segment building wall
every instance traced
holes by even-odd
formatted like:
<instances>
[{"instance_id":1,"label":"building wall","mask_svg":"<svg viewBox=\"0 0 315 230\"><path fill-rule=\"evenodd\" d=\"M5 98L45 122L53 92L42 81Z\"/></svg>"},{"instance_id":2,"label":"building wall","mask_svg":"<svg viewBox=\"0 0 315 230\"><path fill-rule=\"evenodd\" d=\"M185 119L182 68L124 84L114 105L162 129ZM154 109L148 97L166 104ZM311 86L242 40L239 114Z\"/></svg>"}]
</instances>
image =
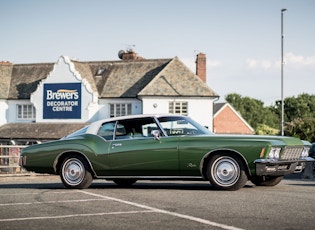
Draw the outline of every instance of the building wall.
<instances>
[{"instance_id":1,"label":"building wall","mask_svg":"<svg viewBox=\"0 0 315 230\"><path fill-rule=\"evenodd\" d=\"M213 99L202 97L156 97L144 96L141 98L119 98L99 99L98 94L96 89L93 90L91 86L85 78L83 79L76 70L73 63L66 57L60 57L53 69L46 78L39 83L36 90L32 93L29 100L0 100L0 126L7 123L26 122L35 122L39 123L44 122L81 122L92 122L100 119L109 118L110 114L109 104L131 103L132 107L132 114L148 114L169 113L169 103L172 102L184 101L188 103L188 115L201 124L208 127L212 132L213 123L212 119L213 109ZM80 97L80 116L75 118L71 117L55 117L51 118L51 114L47 117L48 98L48 91L53 91L48 86L56 87L56 92L61 91L66 93L74 90L66 87L71 84L79 87ZM36 118L31 120L21 120L17 119L17 106L22 104L32 104L36 110ZM56 110L51 113L55 114Z\"/></svg>"},{"instance_id":2,"label":"building wall","mask_svg":"<svg viewBox=\"0 0 315 230\"><path fill-rule=\"evenodd\" d=\"M8 115L7 117L8 109L8 105L6 100L0 100L0 126L4 124L8 123Z\"/></svg>"},{"instance_id":3,"label":"building wall","mask_svg":"<svg viewBox=\"0 0 315 230\"><path fill-rule=\"evenodd\" d=\"M237 116L229 106L226 106L218 115L214 117L213 122L214 124L213 131L218 134L253 134L252 130Z\"/></svg>"},{"instance_id":4,"label":"building wall","mask_svg":"<svg viewBox=\"0 0 315 230\"><path fill-rule=\"evenodd\" d=\"M182 97L178 98L168 97L159 98L155 97L142 97L143 105L143 114L150 114L169 113L169 103L173 101L188 101L188 115L199 123L207 127L212 131L212 118L211 114L213 114L213 100L208 98L188 98Z\"/></svg>"},{"instance_id":5,"label":"building wall","mask_svg":"<svg viewBox=\"0 0 315 230\"><path fill-rule=\"evenodd\" d=\"M53 70L48 77L41 82L36 90L31 96L31 101L34 105L36 109L36 122L65 122L65 120L68 122L86 122L90 120L97 112L99 108L98 103L98 97L97 93L92 91L90 86L87 81L83 81L81 77L74 68L74 67L70 60L64 57L60 57L58 61ZM58 84L60 84L59 90L65 91L69 91L66 85L72 86L70 85L81 84L77 86L81 93L79 96L79 101L81 104L81 106L69 106L65 109L73 110L79 108L80 114L76 117L71 116L71 111L59 111L59 114L64 114L58 118L58 112L50 112L55 114L54 117L51 114L47 119L47 111L45 112L44 104L52 102L58 102L58 100L48 100L48 95L45 101L44 93L45 91L45 86L54 85L58 88ZM61 106L56 106L56 109L62 109ZM66 119L67 113L70 114ZM63 83L66 87L62 86Z\"/></svg>"},{"instance_id":6,"label":"building wall","mask_svg":"<svg viewBox=\"0 0 315 230\"><path fill-rule=\"evenodd\" d=\"M31 105L31 104L30 100L8 100L7 102L8 108L5 114L6 116L7 123L11 123L28 122L33 122L36 120L34 119L28 120L24 120L18 119L18 115L17 106L20 105Z\"/></svg>"},{"instance_id":7,"label":"building wall","mask_svg":"<svg viewBox=\"0 0 315 230\"><path fill-rule=\"evenodd\" d=\"M96 116L92 117L90 121L95 121L101 119L105 119L110 117L110 111L109 104L131 104L132 106L132 115L141 114L142 114L142 104L140 100L136 99L124 99L115 98L111 99L100 99L99 102L99 107L98 112L94 115Z\"/></svg>"}]
</instances>

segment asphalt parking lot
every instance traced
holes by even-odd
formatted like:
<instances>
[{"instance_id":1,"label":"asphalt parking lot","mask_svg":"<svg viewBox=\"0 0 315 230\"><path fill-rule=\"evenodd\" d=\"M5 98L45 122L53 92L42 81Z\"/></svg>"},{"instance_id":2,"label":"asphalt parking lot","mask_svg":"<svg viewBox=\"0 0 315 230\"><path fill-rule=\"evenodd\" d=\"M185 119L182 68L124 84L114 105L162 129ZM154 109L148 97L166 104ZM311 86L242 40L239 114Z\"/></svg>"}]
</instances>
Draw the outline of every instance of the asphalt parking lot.
<instances>
[{"instance_id":1,"label":"asphalt parking lot","mask_svg":"<svg viewBox=\"0 0 315 230\"><path fill-rule=\"evenodd\" d=\"M0 223L1 229L137 229L284 229L313 229L315 208L315 180L301 180L298 174L285 179L278 185L274 187L256 187L249 183L242 189L234 192L216 191L207 182L175 181L140 181L130 188L119 188L113 183L108 181L96 180L89 189L81 190L73 190L65 189L58 176L27 175L29 176L0 177Z\"/></svg>"}]
</instances>

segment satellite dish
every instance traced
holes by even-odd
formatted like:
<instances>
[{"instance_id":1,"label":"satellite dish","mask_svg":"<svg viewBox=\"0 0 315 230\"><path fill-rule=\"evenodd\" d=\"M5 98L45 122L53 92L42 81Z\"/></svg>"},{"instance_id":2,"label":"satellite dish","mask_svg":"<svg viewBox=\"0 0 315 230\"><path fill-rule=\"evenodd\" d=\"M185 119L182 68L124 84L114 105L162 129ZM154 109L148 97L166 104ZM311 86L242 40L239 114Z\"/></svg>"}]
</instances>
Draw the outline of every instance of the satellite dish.
<instances>
[{"instance_id":1,"label":"satellite dish","mask_svg":"<svg viewBox=\"0 0 315 230\"><path fill-rule=\"evenodd\" d=\"M126 52L124 50L120 50L118 53L118 57L121 59L123 59L123 54Z\"/></svg>"}]
</instances>

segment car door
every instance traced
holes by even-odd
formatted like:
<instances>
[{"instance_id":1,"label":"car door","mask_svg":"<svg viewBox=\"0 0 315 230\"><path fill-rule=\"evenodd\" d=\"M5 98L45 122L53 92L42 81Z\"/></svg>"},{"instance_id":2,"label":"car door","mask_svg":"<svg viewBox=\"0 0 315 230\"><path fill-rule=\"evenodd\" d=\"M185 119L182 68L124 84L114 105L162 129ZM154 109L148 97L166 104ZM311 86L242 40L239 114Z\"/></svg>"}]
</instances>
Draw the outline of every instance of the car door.
<instances>
[{"instance_id":1,"label":"car door","mask_svg":"<svg viewBox=\"0 0 315 230\"><path fill-rule=\"evenodd\" d=\"M151 134L152 129L161 131L155 123L153 119L142 118L135 120L119 121L116 127L116 131L115 140L111 141L108 152L111 169L111 175L124 176L175 176L179 175L178 149L179 139L178 137L161 137L157 141Z\"/></svg>"}]
</instances>

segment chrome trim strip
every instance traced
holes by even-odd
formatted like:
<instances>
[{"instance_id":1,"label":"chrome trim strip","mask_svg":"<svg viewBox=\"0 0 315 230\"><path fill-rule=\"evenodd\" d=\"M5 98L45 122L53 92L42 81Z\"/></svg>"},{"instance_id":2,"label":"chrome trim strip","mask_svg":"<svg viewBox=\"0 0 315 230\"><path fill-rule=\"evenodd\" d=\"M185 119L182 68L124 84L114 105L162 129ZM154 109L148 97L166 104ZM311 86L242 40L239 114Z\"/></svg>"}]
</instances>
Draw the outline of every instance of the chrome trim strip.
<instances>
[{"instance_id":1,"label":"chrome trim strip","mask_svg":"<svg viewBox=\"0 0 315 230\"><path fill-rule=\"evenodd\" d=\"M204 178L200 176L96 176L97 179L111 179L122 178L137 179L141 180L139 179L149 180L147 179L156 180L166 180L171 179L169 180L174 180L178 179L179 180L204 180Z\"/></svg>"}]
</instances>

